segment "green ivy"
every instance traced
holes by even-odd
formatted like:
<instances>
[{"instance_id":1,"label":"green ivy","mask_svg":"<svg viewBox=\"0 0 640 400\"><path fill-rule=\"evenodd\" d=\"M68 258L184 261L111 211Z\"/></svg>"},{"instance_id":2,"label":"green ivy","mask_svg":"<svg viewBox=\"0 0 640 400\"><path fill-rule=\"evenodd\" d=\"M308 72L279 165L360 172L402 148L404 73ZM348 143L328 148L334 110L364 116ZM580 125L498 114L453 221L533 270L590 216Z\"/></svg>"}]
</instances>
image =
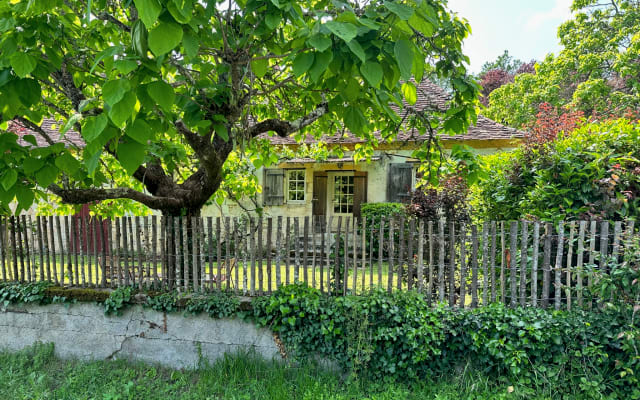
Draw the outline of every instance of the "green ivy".
<instances>
[{"instance_id":1,"label":"green ivy","mask_svg":"<svg viewBox=\"0 0 640 400\"><path fill-rule=\"evenodd\" d=\"M414 292L394 292L374 291L362 296L330 297L301 284L281 288L270 297L255 299L253 315L259 325L270 327L284 342L288 352L296 357L321 356L334 360L347 370L379 380L434 378L468 366L473 366L508 382L524 380L528 383L546 385L552 382L567 389L567 394L596 392L613 394L611 398L640 398L637 376L640 372L640 357L637 352L640 341L640 326L630 318L630 311L561 312L535 308L511 308L497 304L474 310L462 310L428 305L423 296Z\"/></svg>"},{"instance_id":2,"label":"green ivy","mask_svg":"<svg viewBox=\"0 0 640 400\"><path fill-rule=\"evenodd\" d=\"M111 292L108 298L104 302L105 315L113 314L117 315L121 315L122 309L131 304L132 297L134 293L133 287L129 286L124 286L126 287L121 287Z\"/></svg>"},{"instance_id":3,"label":"green ivy","mask_svg":"<svg viewBox=\"0 0 640 400\"><path fill-rule=\"evenodd\" d=\"M233 316L238 311L240 303L236 295L226 292L214 292L205 294L196 293L187 301L185 309L185 314L191 314L195 315L204 312L213 318L225 318Z\"/></svg>"},{"instance_id":4,"label":"green ivy","mask_svg":"<svg viewBox=\"0 0 640 400\"><path fill-rule=\"evenodd\" d=\"M51 301L46 295L46 289L53 285L48 282L22 283L11 282L0 283L0 306L5 307L10 304L21 303L33 303L46 304Z\"/></svg>"}]
</instances>

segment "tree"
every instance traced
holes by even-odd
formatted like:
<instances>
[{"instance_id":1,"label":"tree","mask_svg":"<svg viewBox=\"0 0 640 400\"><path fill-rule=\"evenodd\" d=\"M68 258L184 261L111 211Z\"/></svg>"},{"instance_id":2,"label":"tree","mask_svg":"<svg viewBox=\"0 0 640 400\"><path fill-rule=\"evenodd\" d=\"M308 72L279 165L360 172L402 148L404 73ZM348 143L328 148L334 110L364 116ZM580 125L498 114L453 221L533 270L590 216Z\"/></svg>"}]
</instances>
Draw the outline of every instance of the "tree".
<instances>
[{"instance_id":1,"label":"tree","mask_svg":"<svg viewBox=\"0 0 640 400\"><path fill-rule=\"evenodd\" d=\"M489 95L495 90L505 85L514 81L515 76L524 73L531 73L535 74L535 61L530 61L529 63L525 63L518 59L514 59L506 49L503 54L494 61L484 63L478 78L480 84L482 88L480 101L487 107L489 100Z\"/></svg>"},{"instance_id":2,"label":"tree","mask_svg":"<svg viewBox=\"0 0 640 400\"><path fill-rule=\"evenodd\" d=\"M494 70L499 70L503 71L508 74L515 75L520 68L524 64L521 60L513 58L509 53L508 50L504 50L504 53L496 58L496 60L492 61L485 62L482 67L480 72L479 77L481 77L488 72Z\"/></svg>"},{"instance_id":3,"label":"tree","mask_svg":"<svg viewBox=\"0 0 640 400\"><path fill-rule=\"evenodd\" d=\"M319 135L344 128L375 146L374 130L392 140L402 123L409 123L423 131L438 128L451 133L462 132L474 118L478 87L465 70L461 45L469 30L467 23L450 14L441 0L360 2L275 0L201 1L189 0L155 0L25 1L0 2L0 111L4 129L14 119L43 137L50 146L38 148L17 144L15 133L0 134L0 202L5 208L15 197L19 212L50 191L71 205L110 199L130 199L169 215L196 215L222 184L225 174L224 164L233 150L248 148L260 134L294 135ZM427 61L434 64L437 77L448 79L454 88L450 111L440 114L415 113L416 89L410 78L421 81ZM41 121L50 116L62 121L61 135L73 128L87 142L83 148L66 147L40 127ZM272 153L259 151L255 166L273 163ZM133 179L113 179L116 170Z\"/></svg>"},{"instance_id":4,"label":"tree","mask_svg":"<svg viewBox=\"0 0 640 400\"><path fill-rule=\"evenodd\" d=\"M546 102L555 107L567 106L572 110L584 112L587 117L594 115L606 118L637 116L640 110L640 38L640 0L611 0L604 2L593 0L574 0L572 9L575 13L574 17L559 28L558 32L563 48L557 55L549 55L537 66L535 75L526 73L515 77L514 82L503 86L491 93L487 116L515 127L527 126L535 121L539 105Z\"/></svg>"}]
</instances>

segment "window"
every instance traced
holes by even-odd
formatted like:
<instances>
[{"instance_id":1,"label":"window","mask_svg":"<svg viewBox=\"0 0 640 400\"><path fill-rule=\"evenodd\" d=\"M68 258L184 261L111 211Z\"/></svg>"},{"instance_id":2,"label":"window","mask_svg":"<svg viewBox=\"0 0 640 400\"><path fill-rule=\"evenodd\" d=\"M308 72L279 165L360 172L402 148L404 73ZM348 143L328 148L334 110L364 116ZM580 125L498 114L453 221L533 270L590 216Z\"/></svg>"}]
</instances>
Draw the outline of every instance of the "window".
<instances>
[{"instance_id":1,"label":"window","mask_svg":"<svg viewBox=\"0 0 640 400\"><path fill-rule=\"evenodd\" d=\"M353 212L354 196L354 176L338 175L334 177L334 213L339 214L349 214Z\"/></svg>"},{"instance_id":2,"label":"window","mask_svg":"<svg viewBox=\"0 0 640 400\"><path fill-rule=\"evenodd\" d=\"M288 202L305 202L305 170L287 170L287 178L288 184L287 189L287 198Z\"/></svg>"}]
</instances>

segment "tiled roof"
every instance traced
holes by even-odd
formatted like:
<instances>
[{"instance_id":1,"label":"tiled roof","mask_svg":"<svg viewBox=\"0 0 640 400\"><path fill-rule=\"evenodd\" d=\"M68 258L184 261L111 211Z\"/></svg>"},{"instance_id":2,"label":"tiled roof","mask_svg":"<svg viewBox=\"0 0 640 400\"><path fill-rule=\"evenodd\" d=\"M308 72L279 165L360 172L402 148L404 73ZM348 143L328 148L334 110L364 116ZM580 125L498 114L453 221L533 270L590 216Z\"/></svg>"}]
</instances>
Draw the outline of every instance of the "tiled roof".
<instances>
[{"instance_id":1,"label":"tiled roof","mask_svg":"<svg viewBox=\"0 0 640 400\"><path fill-rule=\"evenodd\" d=\"M466 134L453 136L447 135L442 135L441 140L490 140L519 139L525 137L523 132L513 128L505 126L481 115L479 115L475 125L470 126ZM444 90L437 85L427 80L423 80L418 86L416 103L414 107L418 110L424 110L445 111L450 97ZM343 135L339 134L322 136L321 140L331 144L346 144L361 143L366 141L347 132ZM268 139L271 143L279 145L295 144L299 143L292 136L284 138L263 133L258 138ZM397 142L418 141L422 140L418 132L403 131L399 132L395 140ZM309 135L302 142L310 145L318 140ZM375 137L381 139L380 133L375 133Z\"/></svg>"},{"instance_id":2,"label":"tiled roof","mask_svg":"<svg viewBox=\"0 0 640 400\"><path fill-rule=\"evenodd\" d=\"M466 134L453 136L445 135L440 136L442 140L488 140L519 139L524 137L524 132L505 126L481 115L479 115L475 125L470 126ZM425 80L418 85L416 109L442 111L446 110L449 96L443 89L428 80ZM41 126L55 142L63 142L66 146L77 147L83 147L85 143L80 134L71 128L62 138L59 131L64 122L58 122L52 119L45 119ZM21 137L28 134L34 135L39 147L46 146L47 142L41 136L17 121L12 121L9 126L9 130L21 136L18 142L22 145L31 145ZM343 134L326 135L320 139L330 144L351 144L364 142L365 141L347 132ZM274 136L264 133L257 137L268 140L273 144L278 145L289 145L298 143L293 136L285 137ZM420 133L408 131L398 132L395 142L402 142L421 141ZM310 145L318 141L309 135L302 142ZM382 139L379 133L373 133L378 139Z\"/></svg>"}]
</instances>

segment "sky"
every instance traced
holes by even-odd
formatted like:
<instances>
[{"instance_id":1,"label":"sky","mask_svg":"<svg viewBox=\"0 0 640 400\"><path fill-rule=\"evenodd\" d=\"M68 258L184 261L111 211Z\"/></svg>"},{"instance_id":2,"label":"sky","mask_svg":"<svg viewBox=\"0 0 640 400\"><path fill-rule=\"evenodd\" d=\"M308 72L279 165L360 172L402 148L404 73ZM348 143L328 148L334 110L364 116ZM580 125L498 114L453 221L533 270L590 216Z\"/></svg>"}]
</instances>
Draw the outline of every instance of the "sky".
<instances>
[{"instance_id":1,"label":"sky","mask_svg":"<svg viewBox=\"0 0 640 400\"><path fill-rule=\"evenodd\" d=\"M470 68L472 73L478 73L485 62L494 60L506 50L514 57L526 62L533 59L542 60L549 52L556 53L560 48L557 30L560 24L571 17L570 7L573 0L449 0L449 8L468 20L472 29L472 35L465 40L464 47L464 53L470 57L471 64Z\"/></svg>"}]
</instances>

